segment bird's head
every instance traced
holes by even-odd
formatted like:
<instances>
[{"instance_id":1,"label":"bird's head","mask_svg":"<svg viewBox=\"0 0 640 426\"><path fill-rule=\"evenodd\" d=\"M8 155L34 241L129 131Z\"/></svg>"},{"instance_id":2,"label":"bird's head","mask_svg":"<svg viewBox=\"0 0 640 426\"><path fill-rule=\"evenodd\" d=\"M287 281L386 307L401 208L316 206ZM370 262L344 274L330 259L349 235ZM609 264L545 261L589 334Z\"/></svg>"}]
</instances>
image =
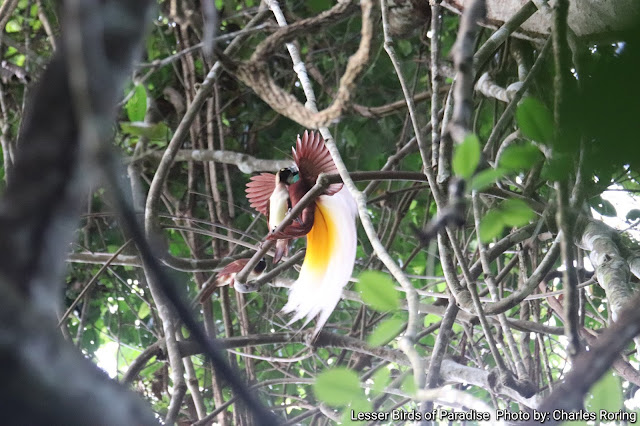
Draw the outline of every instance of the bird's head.
<instances>
[{"instance_id":1,"label":"bird's head","mask_svg":"<svg viewBox=\"0 0 640 426\"><path fill-rule=\"evenodd\" d=\"M266 259L263 257L257 264L254 268L254 272L258 274L262 273L266 268Z\"/></svg>"},{"instance_id":2,"label":"bird's head","mask_svg":"<svg viewBox=\"0 0 640 426\"><path fill-rule=\"evenodd\" d=\"M277 183L283 183L289 185L296 183L299 179L299 172L296 166L285 168L280 169L276 175L277 179Z\"/></svg>"}]
</instances>

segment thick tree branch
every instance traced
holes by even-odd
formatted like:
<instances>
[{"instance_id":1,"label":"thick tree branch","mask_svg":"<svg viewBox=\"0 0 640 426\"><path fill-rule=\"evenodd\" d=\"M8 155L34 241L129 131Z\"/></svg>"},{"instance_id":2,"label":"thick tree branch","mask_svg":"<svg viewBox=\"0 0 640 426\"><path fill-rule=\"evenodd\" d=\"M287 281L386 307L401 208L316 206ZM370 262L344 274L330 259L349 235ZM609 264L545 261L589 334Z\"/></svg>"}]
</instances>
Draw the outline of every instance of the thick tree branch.
<instances>
[{"instance_id":1,"label":"thick tree branch","mask_svg":"<svg viewBox=\"0 0 640 426\"><path fill-rule=\"evenodd\" d=\"M360 44L357 50L349 59L344 73L342 77L333 103L323 111L314 112L302 105L295 96L289 93L275 82L269 72L267 64L263 59L262 50L269 52L272 43L279 43L287 41L296 35L298 30L287 33L287 37L275 37L278 33L272 35L272 41L252 58L249 62L239 65L229 61L224 55L219 56L232 75L254 90L258 96L274 110L307 128L318 128L329 125L340 118L349 106L349 102L356 86L356 80L364 70L369 58L369 53L372 36L372 26L363 24L371 21L371 8L367 6L367 2L362 2L363 22ZM349 5L350 2L339 2L333 9L338 9ZM300 26L307 21L301 21ZM320 22L314 21L314 25Z\"/></svg>"},{"instance_id":2,"label":"thick tree branch","mask_svg":"<svg viewBox=\"0 0 640 426\"><path fill-rule=\"evenodd\" d=\"M121 425L126 424L157 425L155 417L135 395L112 382L79 352L63 341L56 331L52 319L60 296L59 286L64 266L65 248L73 236L73 228L78 217L80 203L93 170L88 158L96 143L106 139L104 132L95 140L87 130L86 115L77 109L79 101L91 102L92 119L108 127L113 118L115 98L138 53L150 7L150 1L130 2L111 1L81 5L69 1L65 45L49 65L33 95L16 155L14 175L0 204L0 251L2 258L0 265L0 312L2 375L5 379L0 396L5 408L4 421L11 424L49 424L84 425L88 424ZM102 67L90 80L68 79L79 76L73 72L86 72L84 65ZM82 25L96 24L83 40L94 44L91 51L83 49L77 38L88 29ZM118 17L118 25L103 20L104 16ZM78 60L83 69L73 70L68 66ZM74 20L81 12L83 20Z\"/></svg>"},{"instance_id":3,"label":"thick tree branch","mask_svg":"<svg viewBox=\"0 0 640 426\"><path fill-rule=\"evenodd\" d=\"M196 161L213 161L219 163L235 165L243 173L249 174L262 171L269 171L274 172L291 165L292 160L270 160L257 158L240 152L217 150L202 150L198 149L192 150L181 149L176 152L173 162ZM154 151L149 153L143 154L139 157L132 160L135 161L139 159L149 158L156 161L161 160L164 155L163 153Z\"/></svg>"},{"instance_id":4,"label":"thick tree branch","mask_svg":"<svg viewBox=\"0 0 640 426\"><path fill-rule=\"evenodd\" d=\"M558 384L550 395L544 400L539 409L548 412L558 409L568 411L582 409L585 395L591 387L611 366L620 353L632 339L640 334L640 309L637 308L640 303L640 294L632 298L620 314L618 320L597 339L588 352L582 351L573 361L573 368L562 383ZM555 425L560 422L552 419L547 424Z\"/></svg>"}]
</instances>

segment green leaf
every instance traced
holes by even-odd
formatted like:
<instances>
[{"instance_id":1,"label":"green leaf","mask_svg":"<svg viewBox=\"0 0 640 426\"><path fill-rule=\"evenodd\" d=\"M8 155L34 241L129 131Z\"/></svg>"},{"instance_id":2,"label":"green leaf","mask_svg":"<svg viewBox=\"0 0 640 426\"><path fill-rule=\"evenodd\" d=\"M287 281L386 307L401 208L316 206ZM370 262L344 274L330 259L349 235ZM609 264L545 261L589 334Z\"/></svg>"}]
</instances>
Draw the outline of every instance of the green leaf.
<instances>
[{"instance_id":1,"label":"green leaf","mask_svg":"<svg viewBox=\"0 0 640 426\"><path fill-rule=\"evenodd\" d=\"M614 412L623 408L623 403L624 399L621 385L619 377L613 375L613 373L610 369L591 389L590 393L586 399L586 406L589 411L596 411L605 410L610 412Z\"/></svg>"},{"instance_id":2,"label":"green leaf","mask_svg":"<svg viewBox=\"0 0 640 426\"><path fill-rule=\"evenodd\" d=\"M158 370L164 366L164 364L159 362L151 362L150 364L141 371L140 376L144 377L148 379L152 378L153 373L154 373ZM152 359L156 359L154 356Z\"/></svg>"},{"instance_id":3,"label":"green leaf","mask_svg":"<svg viewBox=\"0 0 640 426\"><path fill-rule=\"evenodd\" d=\"M364 398L364 394L357 374L353 371L344 367L340 367L325 371L318 375L313 386L314 392L317 398L331 406L338 407L342 407L346 406L355 400Z\"/></svg>"},{"instance_id":4,"label":"green leaf","mask_svg":"<svg viewBox=\"0 0 640 426\"><path fill-rule=\"evenodd\" d=\"M4 30L8 33L14 33L19 32L21 31L21 27L20 23L16 20L9 20L6 25Z\"/></svg>"},{"instance_id":5,"label":"green leaf","mask_svg":"<svg viewBox=\"0 0 640 426\"><path fill-rule=\"evenodd\" d=\"M505 224L509 226L521 226L529 223L535 218L535 214L531 208L524 201L517 199L508 199L503 202L500 207L502 214L502 219Z\"/></svg>"},{"instance_id":6,"label":"green leaf","mask_svg":"<svg viewBox=\"0 0 640 426\"><path fill-rule=\"evenodd\" d=\"M361 295L364 302L369 306L378 311L388 311L398 309L400 302L400 297L399 293L395 288L392 280L388 275L378 271L365 271L360 276L356 288Z\"/></svg>"},{"instance_id":7,"label":"green leaf","mask_svg":"<svg viewBox=\"0 0 640 426\"><path fill-rule=\"evenodd\" d=\"M502 220L502 215L500 211L494 210L489 210L485 215L480 221L479 232L479 236L481 240L486 243L490 241L501 233L504 227L504 224Z\"/></svg>"},{"instance_id":8,"label":"green leaf","mask_svg":"<svg viewBox=\"0 0 640 426\"><path fill-rule=\"evenodd\" d=\"M404 379L401 385L401 389L406 393L410 395L411 395L415 394L417 389L413 374L408 374Z\"/></svg>"},{"instance_id":9,"label":"green leaf","mask_svg":"<svg viewBox=\"0 0 640 426\"><path fill-rule=\"evenodd\" d=\"M626 221L630 222L634 222L640 219L640 210L638 209L633 209L629 211L626 216Z\"/></svg>"},{"instance_id":10,"label":"green leaf","mask_svg":"<svg viewBox=\"0 0 640 426\"><path fill-rule=\"evenodd\" d=\"M471 189L476 191L480 191L490 186L494 183L499 179L506 175L507 170L500 168L494 169L486 169L479 172L472 177L471 185Z\"/></svg>"},{"instance_id":11,"label":"green leaf","mask_svg":"<svg viewBox=\"0 0 640 426\"><path fill-rule=\"evenodd\" d=\"M506 169L513 170L528 170L540 160L542 159L542 154L536 146L530 143L527 143L522 145L518 144L511 145L505 149L499 160L499 166Z\"/></svg>"},{"instance_id":12,"label":"green leaf","mask_svg":"<svg viewBox=\"0 0 640 426\"><path fill-rule=\"evenodd\" d=\"M616 217L617 213L615 208L612 203L604 199L600 195L589 200L589 203L593 209L597 211L600 215L611 217Z\"/></svg>"},{"instance_id":13,"label":"green leaf","mask_svg":"<svg viewBox=\"0 0 640 426\"><path fill-rule=\"evenodd\" d=\"M21 55L16 55L12 60L15 64L21 67L23 67L25 63L26 57L25 55L19 54Z\"/></svg>"},{"instance_id":14,"label":"green leaf","mask_svg":"<svg viewBox=\"0 0 640 426\"><path fill-rule=\"evenodd\" d=\"M155 141L162 140L162 141L166 140L169 135L169 127L163 122L151 124L140 121L136 122L120 122L120 126L123 133L128 134L133 136L144 137Z\"/></svg>"},{"instance_id":15,"label":"green leaf","mask_svg":"<svg viewBox=\"0 0 640 426\"><path fill-rule=\"evenodd\" d=\"M554 152L554 156L546 161L543 166L540 179L550 181L561 181L567 179L569 172L572 168L572 159L566 154Z\"/></svg>"},{"instance_id":16,"label":"green leaf","mask_svg":"<svg viewBox=\"0 0 640 426\"><path fill-rule=\"evenodd\" d=\"M133 96L128 100L125 106L128 116L129 120L132 122L140 122L144 121L145 116L147 109L147 95L144 86L140 84L135 87Z\"/></svg>"},{"instance_id":17,"label":"green leaf","mask_svg":"<svg viewBox=\"0 0 640 426\"><path fill-rule=\"evenodd\" d=\"M524 201L517 199L507 199L498 208L488 211L480 221L479 232L481 241L488 242L499 235L505 226L521 226L531 222L535 218L535 214L531 208Z\"/></svg>"},{"instance_id":18,"label":"green leaf","mask_svg":"<svg viewBox=\"0 0 640 426\"><path fill-rule=\"evenodd\" d=\"M139 319L143 319L147 317L150 313L150 308L148 304L143 302L138 310L138 317Z\"/></svg>"},{"instance_id":19,"label":"green leaf","mask_svg":"<svg viewBox=\"0 0 640 426\"><path fill-rule=\"evenodd\" d=\"M413 49L412 48L412 43L406 40L398 40L396 43L398 49L402 55L402 56L406 57L410 55Z\"/></svg>"},{"instance_id":20,"label":"green leaf","mask_svg":"<svg viewBox=\"0 0 640 426\"><path fill-rule=\"evenodd\" d=\"M430 335L425 336L419 340L419 343L425 347L433 347L435 343L435 338L433 334L428 334Z\"/></svg>"},{"instance_id":21,"label":"green leaf","mask_svg":"<svg viewBox=\"0 0 640 426\"><path fill-rule=\"evenodd\" d=\"M372 389L375 393L381 393L389 385L391 381L390 370L385 367L379 369L375 372L371 378L373 382Z\"/></svg>"},{"instance_id":22,"label":"green leaf","mask_svg":"<svg viewBox=\"0 0 640 426\"><path fill-rule=\"evenodd\" d=\"M379 323L378 325L367 338L367 343L372 346L381 346L386 344L392 340L404 330L406 326L406 322L399 318L388 318Z\"/></svg>"},{"instance_id":23,"label":"green leaf","mask_svg":"<svg viewBox=\"0 0 640 426\"><path fill-rule=\"evenodd\" d=\"M424 318L424 326L425 328L440 321L441 321L441 317L434 314L426 314Z\"/></svg>"},{"instance_id":24,"label":"green leaf","mask_svg":"<svg viewBox=\"0 0 640 426\"><path fill-rule=\"evenodd\" d=\"M553 119L550 111L543 103L536 99L531 97L527 97L519 104L516 113L516 119L521 131L524 136L540 143L549 144L552 142L554 128Z\"/></svg>"},{"instance_id":25,"label":"green leaf","mask_svg":"<svg viewBox=\"0 0 640 426\"><path fill-rule=\"evenodd\" d=\"M359 142L358 136L352 129L348 128L347 127L342 134L343 139L346 141L346 146L352 148L357 148L358 146L358 140Z\"/></svg>"},{"instance_id":26,"label":"green leaf","mask_svg":"<svg viewBox=\"0 0 640 426\"><path fill-rule=\"evenodd\" d=\"M367 413L373 411L373 407L372 403L363 396L363 397L355 400L346 408L343 411L341 417L341 425L361 425L364 423L362 421L352 420L352 413L356 419L359 412L360 413Z\"/></svg>"},{"instance_id":27,"label":"green leaf","mask_svg":"<svg viewBox=\"0 0 640 426\"><path fill-rule=\"evenodd\" d=\"M476 169L480 159L481 150L480 147L480 142L475 134L470 134L465 137L462 143L456 146L453 156L452 164L455 175L464 179L469 179L473 174Z\"/></svg>"},{"instance_id":28,"label":"green leaf","mask_svg":"<svg viewBox=\"0 0 640 426\"><path fill-rule=\"evenodd\" d=\"M312 12L317 13L321 12L330 8L332 4L329 0L307 0L307 4L309 8Z\"/></svg>"}]
</instances>

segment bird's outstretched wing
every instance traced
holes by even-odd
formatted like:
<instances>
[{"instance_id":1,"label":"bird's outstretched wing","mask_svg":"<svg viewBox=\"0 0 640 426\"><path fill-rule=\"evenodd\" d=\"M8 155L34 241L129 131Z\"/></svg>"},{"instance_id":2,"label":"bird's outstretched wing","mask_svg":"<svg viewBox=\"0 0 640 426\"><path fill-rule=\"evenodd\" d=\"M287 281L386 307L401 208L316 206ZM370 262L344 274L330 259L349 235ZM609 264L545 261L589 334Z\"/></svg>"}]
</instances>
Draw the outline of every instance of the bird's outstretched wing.
<instances>
[{"instance_id":1,"label":"bird's outstretched wing","mask_svg":"<svg viewBox=\"0 0 640 426\"><path fill-rule=\"evenodd\" d=\"M302 137L298 136L296 144L296 148L292 148L293 157L299 170L300 179L304 180L308 187L312 187L315 183L320 173L332 174L339 173L320 133L305 131ZM325 193L327 195L332 195L339 191L342 187L342 183L329 185Z\"/></svg>"},{"instance_id":2,"label":"bird's outstretched wing","mask_svg":"<svg viewBox=\"0 0 640 426\"><path fill-rule=\"evenodd\" d=\"M266 216L268 216L269 200L276 186L275 179L276 175L269 173L260 173L262 174L251 177L250 181L246 186L247 199L249 200L251 207Z\"/></svg>"}]
</instances>

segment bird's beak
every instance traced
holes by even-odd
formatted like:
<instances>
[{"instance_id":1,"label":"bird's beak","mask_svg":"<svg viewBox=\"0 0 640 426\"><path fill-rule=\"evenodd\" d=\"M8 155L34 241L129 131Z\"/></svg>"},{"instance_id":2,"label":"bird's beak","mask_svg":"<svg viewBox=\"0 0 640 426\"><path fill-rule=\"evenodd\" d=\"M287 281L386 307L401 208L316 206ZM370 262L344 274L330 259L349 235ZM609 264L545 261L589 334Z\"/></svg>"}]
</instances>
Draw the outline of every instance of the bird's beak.
<instances>
[{"instance_id":1,"label":"bird's beak","mask_svg":"<svg viewBox=\"0 0 640 426\"><path fill-rule=\"evenodd\" d=\"M328 319L341 297L343 288L350 278L354 267L357 241L355 220L356 208L355 202L347 190L343 189L331 196L323 195L316 200L314 220L312 229L307 235L307 250L298 280L291 287L288 303L282 310L286 313L295 312L290 324L305 317L305 324L317 316L317 323L314 334L319 332Z\"/></svg>"}]
</instances>

